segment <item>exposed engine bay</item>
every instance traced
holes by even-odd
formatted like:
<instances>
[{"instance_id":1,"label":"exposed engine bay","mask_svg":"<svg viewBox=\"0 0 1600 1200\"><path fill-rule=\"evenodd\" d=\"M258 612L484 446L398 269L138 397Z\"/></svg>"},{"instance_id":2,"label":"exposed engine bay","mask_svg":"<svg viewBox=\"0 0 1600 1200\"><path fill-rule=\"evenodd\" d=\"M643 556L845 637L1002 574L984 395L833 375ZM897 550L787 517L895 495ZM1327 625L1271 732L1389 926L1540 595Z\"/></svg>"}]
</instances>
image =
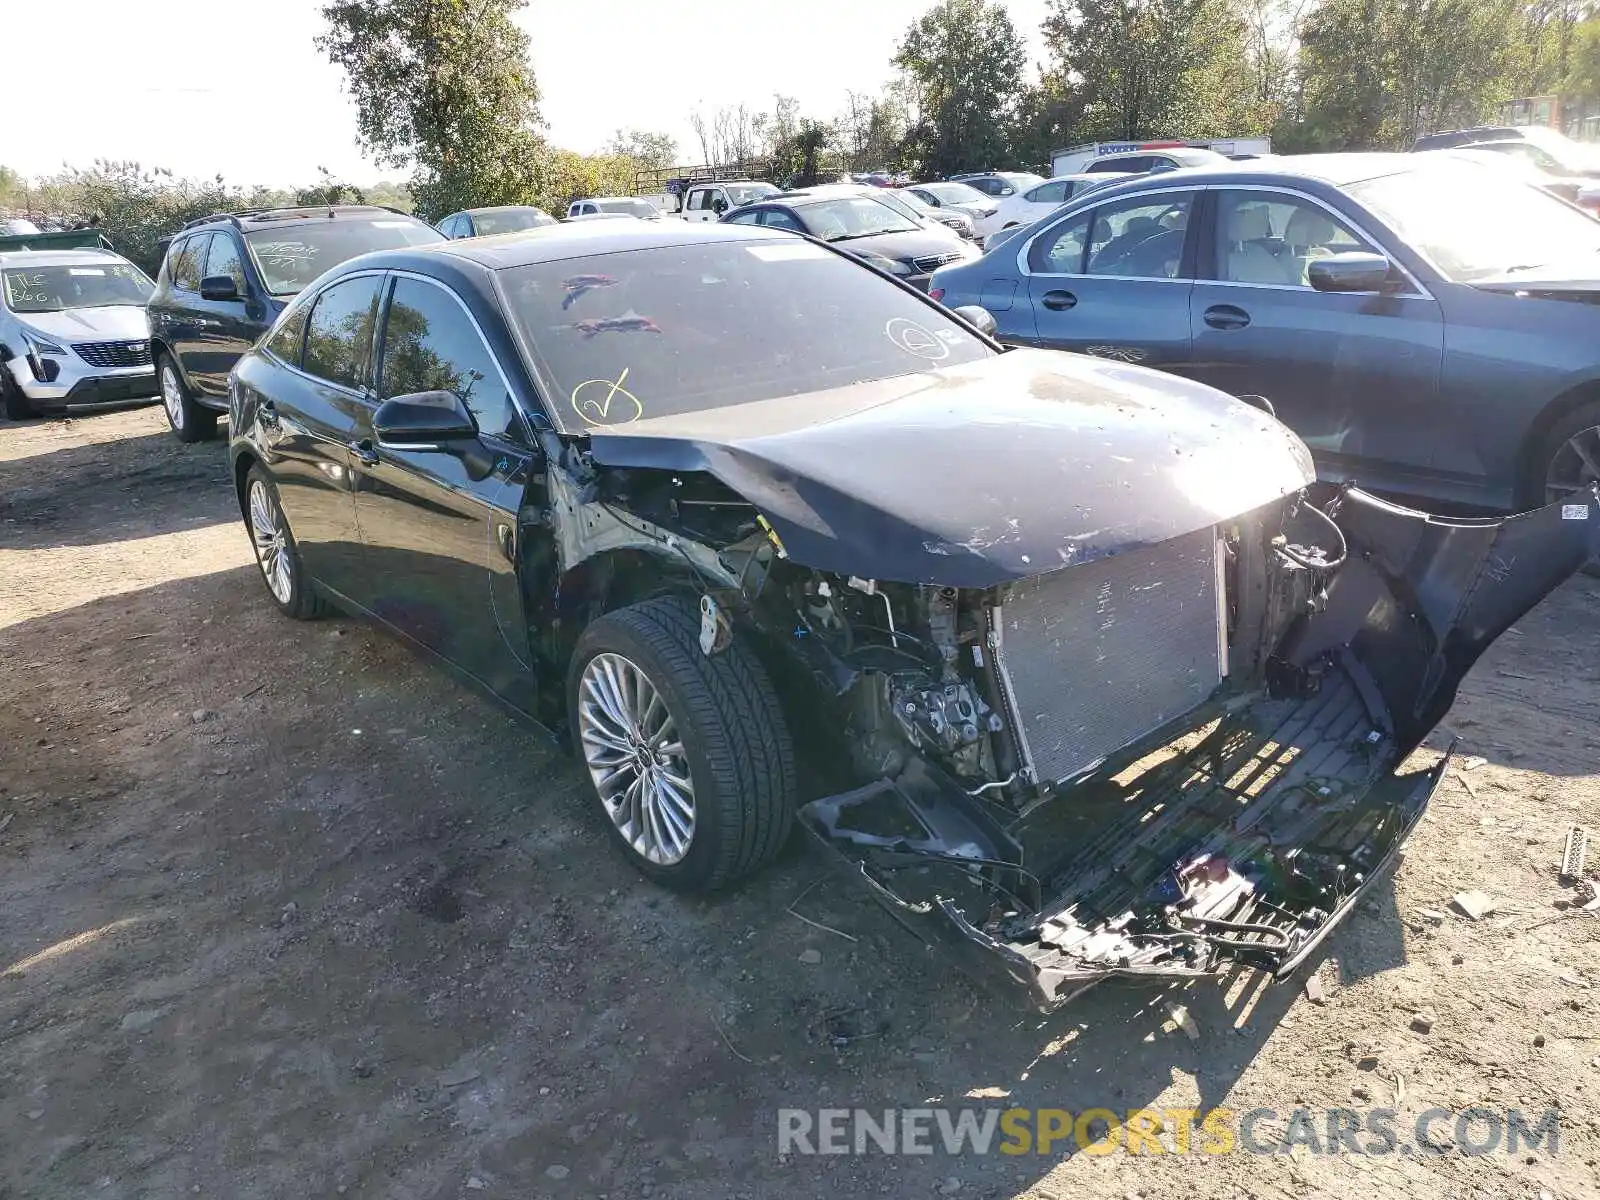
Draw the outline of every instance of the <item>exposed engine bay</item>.
<instances>
[{"instance_id":1,"label":"exposed engine bay","mask_svg":"<svg viewBox=\"0 0 1600 1200\"><path fill-rule=\"evenodd\" d=\"M652 548L700 598L702 652L715 656L737 636L758 644L792 715L820 728L819 775L797 817L907 927L950 946L973 975L1015 985L1046 1009L1112 975L1188 977L1243 962L1281 975L1294 969L1383 872L1424 810L1449 760L1407 772L1401 766L1447 711L1462 677L1489 643L1590 557L1600 502L1558 505L1502 520L1439 519L1349 488L1311 484L1308 459L1245 481L1263 490L1236 516L1147 506L1115 536L1028 538L1034 515L978 528L968 541L930 535L891 507L904 493L829 493L786 464L827 462L804 442L762 462L716 443L616 438L574 464L566 527L586 532L561 550L569 563L614 547ZM859 546L888 546L877 572ZM935 511L925 494L900 508Z\"/></svg>"}]
</instances>

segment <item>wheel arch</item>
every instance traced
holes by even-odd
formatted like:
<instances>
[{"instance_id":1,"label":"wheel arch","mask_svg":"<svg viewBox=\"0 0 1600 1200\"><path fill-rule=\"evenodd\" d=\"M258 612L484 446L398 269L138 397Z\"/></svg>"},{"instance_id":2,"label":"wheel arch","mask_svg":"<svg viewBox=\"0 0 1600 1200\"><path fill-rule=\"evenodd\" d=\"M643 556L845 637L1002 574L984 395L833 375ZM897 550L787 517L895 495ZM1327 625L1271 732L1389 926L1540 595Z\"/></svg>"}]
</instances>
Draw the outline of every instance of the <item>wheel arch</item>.
<instances>
[{"instance_id":1,"label":"wheel arch","mask_svg":"<svg viewBox=\"0 0 1600 1200\"><path fill-rule=\"evenodd\" d=\"M247 477L252 468L262 463L261 458L252 450L247 448L239 451L235 454L232 465L232 471L235 495L240 509L241 517L248 519L246 488Z\"/></svg>"},{"instance_id":2,"label":"wheel arch","mask_svg":"<svg viewBox=\"0 0 1600 1200\"><path fill-rule=\"evenodd\" d=\"M1584 404L1600 402L1600 378L1593 378L1575 385L1560 393L1545 405L1528 429L1518 453L1515 489L1518 506L1524 508L1538 506L1542 497L1542 480L1534 480L1540 465L1536 460L1545 439L1556 424Z\"/></svg>"}]
</instances>

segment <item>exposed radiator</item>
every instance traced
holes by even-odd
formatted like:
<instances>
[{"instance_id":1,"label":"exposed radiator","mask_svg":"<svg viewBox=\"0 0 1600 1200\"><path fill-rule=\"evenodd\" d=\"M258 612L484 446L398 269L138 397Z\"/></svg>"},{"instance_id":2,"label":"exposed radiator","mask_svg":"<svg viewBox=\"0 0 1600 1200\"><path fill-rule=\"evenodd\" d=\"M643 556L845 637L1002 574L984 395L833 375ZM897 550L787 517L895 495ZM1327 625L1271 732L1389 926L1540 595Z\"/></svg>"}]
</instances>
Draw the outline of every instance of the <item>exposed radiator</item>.
<instances>
[{"instance_id":1,"label":"exposed radiator","mask_svg":"<svg viewBox=\"0 0 1600 1200\"><path fill-rule=\"evenodd\" d=\"M1039 783L1054 783L1079 772L1203 702L1223 679L1226 658L1224 601L1217 534L1210 528L1170 541L1018 582L1004 588L999 609L997 663L1007 687L1024 756Z\"/></svg>"}]
</instances>

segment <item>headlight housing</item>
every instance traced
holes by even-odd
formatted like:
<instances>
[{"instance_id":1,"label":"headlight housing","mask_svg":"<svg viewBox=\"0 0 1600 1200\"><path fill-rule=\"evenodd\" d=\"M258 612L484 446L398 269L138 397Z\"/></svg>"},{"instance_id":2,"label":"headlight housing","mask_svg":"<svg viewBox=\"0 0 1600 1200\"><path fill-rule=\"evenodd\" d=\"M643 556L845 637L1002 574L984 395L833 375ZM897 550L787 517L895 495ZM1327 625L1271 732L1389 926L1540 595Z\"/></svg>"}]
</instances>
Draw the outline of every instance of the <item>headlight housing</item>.
<instances>
[{"instance_id":1,"label":"headlight housing","mask_svg":"<svg viewBox=\"0 0 1600 1200\"><path fill-rule=\"evenodd\" d=\"M30 329L24 328L22 334L25 341L37 354L65 357L68 353L64 348L48 338Z\"/></svg>"},{"instance_id":2,"label":"headlight housing","mask_svg":"<svg viewBox=\"0 0 1600 1200\"><path fill-rule=\"evenodd\" d=\"M913 274L913 269L907 264L873 252L864 252L857 255L861 260L871 266L888 274L904 277Z\"/></svg>"}]
</instances>

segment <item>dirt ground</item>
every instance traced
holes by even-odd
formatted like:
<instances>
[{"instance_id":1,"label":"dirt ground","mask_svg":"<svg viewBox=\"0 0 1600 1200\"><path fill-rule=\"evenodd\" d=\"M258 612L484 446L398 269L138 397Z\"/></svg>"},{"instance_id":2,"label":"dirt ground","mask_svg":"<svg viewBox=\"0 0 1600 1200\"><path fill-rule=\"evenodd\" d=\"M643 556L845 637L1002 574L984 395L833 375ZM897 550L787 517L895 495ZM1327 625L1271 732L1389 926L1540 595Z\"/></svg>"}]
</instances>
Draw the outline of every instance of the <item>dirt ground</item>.
<instances>
[{"instance_id":1,"label":"dirt ground","mask_svg":"<svg viewBox=\"0 0 1600 1200\"><path fill-rule=\"evenodd\" d=\"M266 602L228 487L222 444L179 446L155 408L60 422L0 425L0 1197L459 1197L975 1196L980 1197L1594 1197L1600 1182L1600 918L1575 910L1555 871L1566 828L1600 812L1600 580L1578 579L1549 599L1475 669L1435 746L1459 733L1465 768L1452 774L1401 864L1293 983L1268 987L1250 973L1174 991L1107 985L1049 1018L1011 1010L952 974L799 841L751 887L708 903L658 892L610 850L567 756L384 636L347 619L299 626ZM924 1105L1089 1108L1397 1107L1402 1138L1423 1109L1561 1110L1559 1153L1108 1155L779 1157L777 1109ZM1449 907L1469 887L1491 894L1499 909L1475 922ZM1175 999L1193 1016L1193 1041L1169 1017Z\"/></svg>"}]
</instances>

